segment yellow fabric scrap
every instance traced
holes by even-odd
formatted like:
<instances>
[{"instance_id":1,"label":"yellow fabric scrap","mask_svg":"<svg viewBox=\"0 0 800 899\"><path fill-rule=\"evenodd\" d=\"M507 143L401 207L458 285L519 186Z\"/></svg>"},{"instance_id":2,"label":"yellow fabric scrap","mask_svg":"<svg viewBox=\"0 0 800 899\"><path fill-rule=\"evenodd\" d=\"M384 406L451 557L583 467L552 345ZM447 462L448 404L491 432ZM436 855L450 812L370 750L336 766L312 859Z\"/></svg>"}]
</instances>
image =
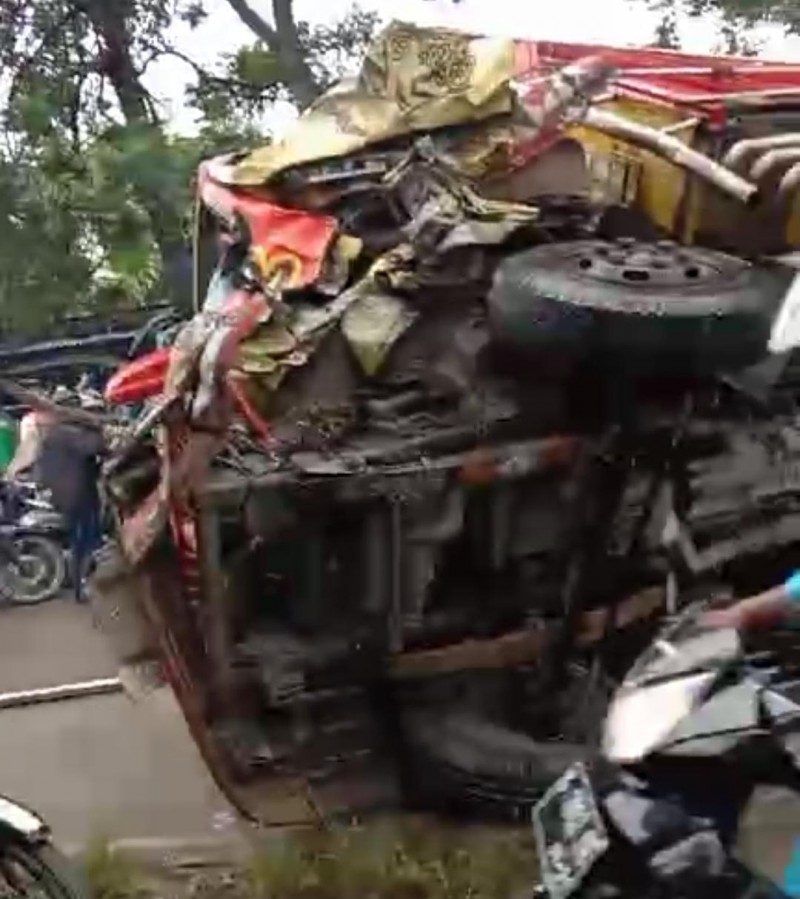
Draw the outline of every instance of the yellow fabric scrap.
<instances>
[{"instance_id":1,"label":"yellow fabric scrap","mask_svg":"<svg viewBox=\"0 0 800 899\"><path fill-rule=\"evenodd\" d=\"M231 184L262 185L289 168L351 154L388 139L449 126L481 122L513 111L515 98L511 83L514 73L514 44L508 39L476 37L443 28L425 28L394 21L376 39L368 51L357 79L334 86L303 113L282 140L254 149L230 168Z\"/></svg>"},{"instance_id":2,"label":"yellow fabric scrap","mask_svg":"<svg viewBox=\"0 0 800 899\"><path fill-rule=\"evenodd\" d=\"M252 335L240 344L238 367L241 371L251 375L262 375L272 373L279 365L279 358L295 349L297 341L291 332L283 324L271 321L265 325L260 326Z\"/></svg>"},{"instance_id":3,"label":"yellow fabric scrap","mask_svg":"<svg viewBox=\"0 0 800 899\"><path fill-rule=\"evenodd\" d=\"M417 314L401 300L386 294L371 294L362 297L350 306L345 314L341 325L342 331L366 375L371 377L376 374L397 340L416 319Z\"/></svg>"}]
</instances>

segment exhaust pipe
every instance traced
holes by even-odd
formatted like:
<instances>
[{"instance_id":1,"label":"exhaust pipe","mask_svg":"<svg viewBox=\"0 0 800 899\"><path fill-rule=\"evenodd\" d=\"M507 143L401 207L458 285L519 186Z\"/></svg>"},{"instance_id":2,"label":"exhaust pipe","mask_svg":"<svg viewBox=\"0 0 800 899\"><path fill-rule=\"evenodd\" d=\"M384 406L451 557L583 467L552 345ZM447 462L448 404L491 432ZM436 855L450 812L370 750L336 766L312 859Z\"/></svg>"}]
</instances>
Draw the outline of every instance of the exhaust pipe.
<instances>
[{"instance_id":1,"label":"exhaust pipe","mask_svg":"<svg viewBox=\"0 0 800 899\"><path fill-rule=\"evenodd\" d=\"M800 161L800 146L792 148L776 149L768 151L755 162L750 170L750 177L758 183L777 171Z\"/></svg>"},{"instance_id":2,"label":"exhaust pipe","mask_svg":"<svg viewBox=\"0 0 800 899\"><path fill-rule=\"evenodd\" d=\"M794 196L800 189L800 157L797 162L786 172L781 180L777 191L777 195L780 202L787 204L793 200Z\"/></svg>"},{"instance_id":3,"label":"exhaust pipe","mask_svg":"<svg viewBox=\"0 0 800 899\"><path fill-rule=\"evenodd\" d=\"M758 198L759 187L701 153L694 150L672 135L604 110L590 107L585 112L581 120L583 125L615 138L629 142L648 150L695 175L719 190L747 205L754 203Z\"/></svg>"},{"instance_id":4,"label":"exhaust pipe","mask_svg":"<svg viewBox=\"0 0 800 899\"><path fill-rule=\"evenodd\" d=\"M733 144L722 159L722 165L731 169L744 168L744 165L751 157L773 149L782 149L792 147L800 148L800 131L764 137L744 139Z\"/></svg>"}]
</instances>

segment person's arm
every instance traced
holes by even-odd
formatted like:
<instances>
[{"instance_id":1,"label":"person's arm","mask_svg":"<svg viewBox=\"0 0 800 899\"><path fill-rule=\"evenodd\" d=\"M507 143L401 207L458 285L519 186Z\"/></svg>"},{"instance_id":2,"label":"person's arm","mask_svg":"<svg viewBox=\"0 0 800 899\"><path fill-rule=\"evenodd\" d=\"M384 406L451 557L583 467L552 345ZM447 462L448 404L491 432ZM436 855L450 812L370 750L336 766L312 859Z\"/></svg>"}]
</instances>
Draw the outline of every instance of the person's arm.
<instances>
[{"instance_id":1,"label":"person's arm","mask_svg":"<svg viewBox=\"0 0 800 899\"><path fill-rule=\"evenodd\" d=\"M794 607L800 608L800 571L796 571L783 584L764 592L742 600L727 608L709 612L704 620L712 626L731 627L741 630L751 630L775 626L781 622Z\"/></svg>"},{"instance_id":2,"label":"person's arm","mask_svg":"<svg viewBox=\"0 0 800 899\"><path fill-rule=\"evenodd\" d=\"M44 421L39 421L35 413L29 413L21 420L19 442L14 455L6 470L5 475L7 479L14 480L23 472L30 468L37 460L42 444L43 431L46 426Z\"/></svg>"}]
</instances>

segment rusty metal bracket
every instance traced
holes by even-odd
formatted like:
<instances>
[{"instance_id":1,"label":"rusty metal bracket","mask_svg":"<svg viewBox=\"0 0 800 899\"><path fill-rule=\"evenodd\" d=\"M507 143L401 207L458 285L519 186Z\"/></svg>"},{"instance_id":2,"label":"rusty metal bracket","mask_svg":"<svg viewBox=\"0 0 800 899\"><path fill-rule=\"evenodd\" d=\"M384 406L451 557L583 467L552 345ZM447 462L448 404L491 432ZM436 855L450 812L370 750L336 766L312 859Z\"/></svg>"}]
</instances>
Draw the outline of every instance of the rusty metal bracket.
<instances>
[{"instance_id":1,"label":"rusty metal bracket","mask_svg":"<svg viewBox=\"0 0 800 899\"><path fill-rule=\"evenodd\" d=\"M471 670L486 670L506 668L530 663L540 658L557 634L558 625L549 624L541 628L512 631L491 639L472 639L441 648L402 653L392 657L388 665L390 678L401 680L422 678ZM582 648L597 643L603 638L608 626L621 629L649 618L664 609L666 596L663 587L651 587L631 596L617 605L615 610L600 608L584 613L578 621L576 644ZM609 622L609 615L614 615L613 621Z\"/></svg>"}]
</instances>

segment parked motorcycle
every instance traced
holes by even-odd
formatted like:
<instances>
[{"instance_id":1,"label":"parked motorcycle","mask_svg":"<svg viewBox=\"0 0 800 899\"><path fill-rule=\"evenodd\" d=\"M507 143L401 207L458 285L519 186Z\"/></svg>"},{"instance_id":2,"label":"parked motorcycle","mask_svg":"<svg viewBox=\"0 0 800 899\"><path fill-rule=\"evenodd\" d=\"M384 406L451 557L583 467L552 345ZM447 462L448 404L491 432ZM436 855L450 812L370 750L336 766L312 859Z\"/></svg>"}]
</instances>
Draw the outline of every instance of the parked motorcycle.
<instances>
[{"instance_id":1,"label":"parked motorcycle","mask_svg":"<svg viewBox=\"0 0 800 899\"><path fill-rule=\"evenodd\" d=\"M708 603L693 604L663 630L633 666L613 699L605 723L600 760L573 766L555 782L533 809L534 831L540 855L542 879L536 895L553 899L594 899L668 897L781 897L787 895L732 856L739 821L756 786L770 784L800 790L800 694L797 682L777 681L781 667L764 668L762 654L746 656L736 630L705 628L701 617Z\"/></svg>"},{"instance_id":2,"label":"parked motorcycle","mask_svg":"<svg viewBox=\"0 0 800 899\"><path fill-rule=\"evenodd\" d=\"M6 797L0 796L0 888L4 897L19 896L40 896L49 899L82 899L89 894L70 862L53 845L49 827L36 814Z\"/></svg>"},{"instance_id":3,"label":"parked motorcycle","mask_svg":"<svg viewBox=\"0 0 800 899\"><path fill-rule=\"evenodd\" d=\"M67 541L67 528L64 519L35 485L23 483L12 486L4 484L1 491L2 518L0 522L0 593L4 599L15 604L35 604L51 599L64 587L67 577L66 549Z\"/></svg>"}]
</instances>

